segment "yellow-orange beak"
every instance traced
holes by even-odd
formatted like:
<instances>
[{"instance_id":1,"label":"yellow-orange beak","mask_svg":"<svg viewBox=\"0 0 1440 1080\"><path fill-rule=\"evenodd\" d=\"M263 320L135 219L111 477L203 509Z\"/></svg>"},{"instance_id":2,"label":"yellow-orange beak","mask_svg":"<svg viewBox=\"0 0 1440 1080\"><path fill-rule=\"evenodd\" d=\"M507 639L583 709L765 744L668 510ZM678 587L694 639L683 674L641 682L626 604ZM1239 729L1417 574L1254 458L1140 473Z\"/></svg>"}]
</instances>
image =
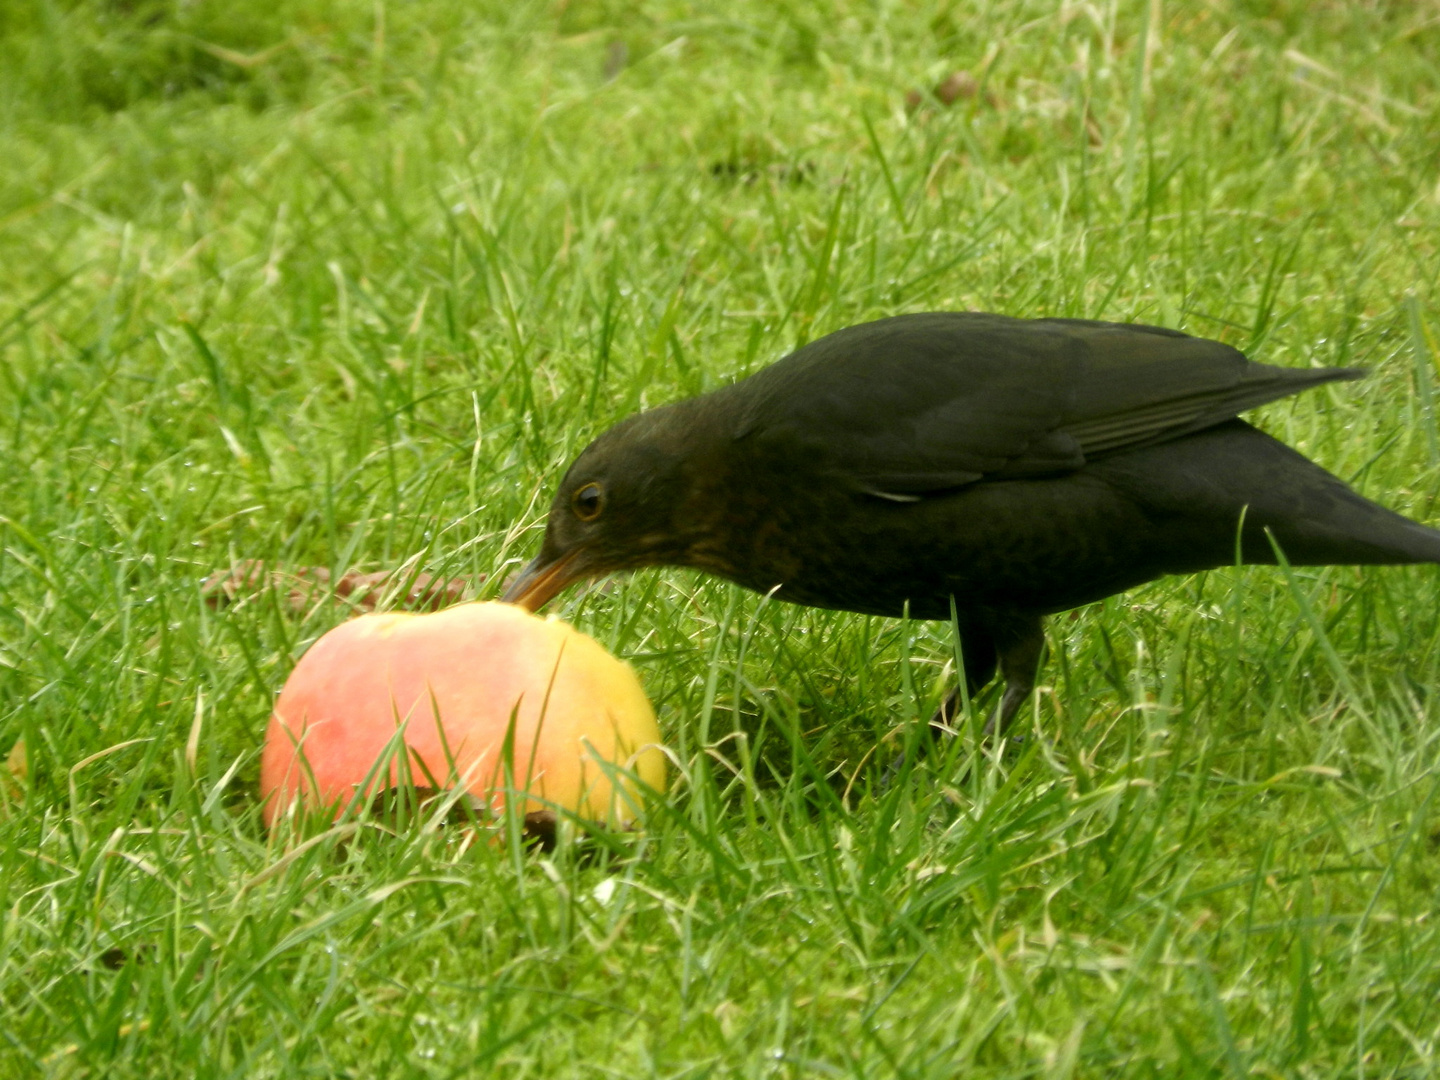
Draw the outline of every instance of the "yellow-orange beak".
<instances>
[{"instance_id":1,"label":"yellow-orange beak","mask_svg":"<svg viewBox=\"0 0 1440 1080\"><path fill-rule=\"evenodd\" d=\"M547 564L538 556L525 566L501 598L503 602L517 604L533 612L537 610L572 583L586 576L577 566L579 551L573 551Z\"/></svg>"}]
</instances>

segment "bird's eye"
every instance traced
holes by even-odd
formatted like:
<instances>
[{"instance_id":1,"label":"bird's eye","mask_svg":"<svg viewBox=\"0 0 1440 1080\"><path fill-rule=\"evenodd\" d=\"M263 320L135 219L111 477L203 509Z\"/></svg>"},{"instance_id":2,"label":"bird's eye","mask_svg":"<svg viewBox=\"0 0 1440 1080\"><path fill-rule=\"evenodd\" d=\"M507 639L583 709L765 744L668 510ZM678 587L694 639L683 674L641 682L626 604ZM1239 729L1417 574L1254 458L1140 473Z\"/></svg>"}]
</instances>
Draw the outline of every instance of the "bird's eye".
<instances>
[{"instance_id":1,"label":"bird's eye","mask_svg":"<svg viewBox=\"0 0 1440 1080\"><path fill-rule=\"evenodd\" d=\"M604 496L602 488L597 483L588 483L577 490L572 498L575 515L583 521L592 521L598 517L603 510L604 502Z\"/></svg>"}]
</instances>

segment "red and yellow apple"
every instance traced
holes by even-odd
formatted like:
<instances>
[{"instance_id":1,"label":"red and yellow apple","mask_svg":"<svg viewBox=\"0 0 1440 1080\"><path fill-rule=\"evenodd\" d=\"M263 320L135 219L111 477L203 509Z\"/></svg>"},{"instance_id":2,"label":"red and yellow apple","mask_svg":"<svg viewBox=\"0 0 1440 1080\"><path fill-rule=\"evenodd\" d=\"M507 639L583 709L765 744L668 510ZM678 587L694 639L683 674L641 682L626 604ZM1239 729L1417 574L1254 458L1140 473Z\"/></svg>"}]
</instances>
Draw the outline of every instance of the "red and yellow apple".
<instances>
[{"instance_id":1,"label":"red and yellow apple","mask_svg":"<svg viewBox=\"0 0 1440 1080\"><path fill-rule=\"evenodd\" d=\"M276 702L263 751L260 785L266 823L271 826L293 802L339 815L357 799L367 800L398 783L403 766L416 786L464 787L492 811L504 808L507 788L526 794L525 814L559 807L610 826L627 826L637 815L641 791L622 769L657 791L664 787L665 761L654 713L633 670L591 638L555 618L543 619L513 604L467 603L431 614L388 613L362 615L326 633L303 655Z\"/></svg>"}]
</instances>

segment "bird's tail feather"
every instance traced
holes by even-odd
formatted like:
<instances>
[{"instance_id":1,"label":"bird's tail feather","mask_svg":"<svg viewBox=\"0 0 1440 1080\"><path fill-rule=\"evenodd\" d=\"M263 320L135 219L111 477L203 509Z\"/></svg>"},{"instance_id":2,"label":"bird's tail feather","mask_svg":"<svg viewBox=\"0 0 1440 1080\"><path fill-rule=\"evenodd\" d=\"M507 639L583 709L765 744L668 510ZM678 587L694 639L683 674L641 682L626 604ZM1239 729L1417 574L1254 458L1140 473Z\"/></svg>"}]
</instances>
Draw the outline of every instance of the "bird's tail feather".
<instances>
[{"instance_id":1,"label":"bird's tail feather","mask_svg":"<svg viewBox=\"0 0 1440 1080\"><path fill-rule=\"evenodd\" d=\"M1175 549L1186 554L1171 572L1232 562L1239 528L1242 556L1245 562L1275 563L1274 543L1279 545L1287 561L1296 565L1361 565L1440 563L1440 532L1379 506L1297 452L1242 421L1233 420L1176 441L1115 456L1091 467L1145 508L1153 519L1177 530Z\"/></svg>"}]
</instances>

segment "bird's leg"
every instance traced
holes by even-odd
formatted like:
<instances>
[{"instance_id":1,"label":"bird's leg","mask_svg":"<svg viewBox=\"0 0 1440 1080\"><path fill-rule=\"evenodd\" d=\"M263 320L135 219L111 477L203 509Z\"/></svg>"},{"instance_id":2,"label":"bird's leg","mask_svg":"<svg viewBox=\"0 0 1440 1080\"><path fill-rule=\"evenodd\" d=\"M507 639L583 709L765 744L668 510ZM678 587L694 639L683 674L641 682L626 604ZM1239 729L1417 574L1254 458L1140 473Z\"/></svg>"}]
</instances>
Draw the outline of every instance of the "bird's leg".
<instances>
[{"instance_id":1,"label":"bird's leg","mask_svg":"<svg viewBox=\"0 0 1440 1080\"><path fill-rule=\"evenodd\" d=\"M987 628L973 624L960 626L959 635L959 649L967 695L972 701L993 678L997 667L997 650L993 633ZM958 683L948 693L929 721L932 737L953 735L955 718L959 715L964 700Z\"/></svg>"},{"instance_id":2,"label":"bird's leg","mask_svg":"<svg viewBox=\"0 0 1440 1080\"><path fill-rule=\"evenodd\" d=\"M993 637L988 629L977 624L961 625L959 636L960 659L963 666L968 695L972 700L994 676L997 664L997 652ZM941 739L954 735L953 723L961 708L962 699L958 685L947 694L930 719L926 728L917 739L912 758L907 750L902 750L890 764L882 779L882 788L887 788L906 766L907 761L918 761Z\"/></svg>"},{"instance_id":3,"label":"bird's leg","mask_svg":"<svg viewBox=\"0 0 1440 1080\"><path fill-rule=\"evenodd\" d=\"M984 621L961 625L960 651L968 695L973 699L994 676L997 666L1005 682L1005 690L995 713L986 725L984 733L987 742L1002 736L1033 690L1044 647L1043 623L1039 616L996 612ZM954 735L954 723L962 701L958 686L951 691L930 719L926 734L915 747L915 760L923 757L939 738ZM881 787L886 789L910 759L903 750L886 772Z\"/></svg>"},{"instance_id":4,"label":"bird's leg","mask_svg":"<svg viewBox=\"0 0 1440 1080\"><path fill-rule=\"evenodd\" d=\"M1044 649L1043 621L1037 616L1017 616L1008 617L996 630L995 636L1001 675L1007 685L996 713L987 726L986 734L992 737L1003 736L1009 725L1033 689Z\"/></svg>"}]
</instances>

